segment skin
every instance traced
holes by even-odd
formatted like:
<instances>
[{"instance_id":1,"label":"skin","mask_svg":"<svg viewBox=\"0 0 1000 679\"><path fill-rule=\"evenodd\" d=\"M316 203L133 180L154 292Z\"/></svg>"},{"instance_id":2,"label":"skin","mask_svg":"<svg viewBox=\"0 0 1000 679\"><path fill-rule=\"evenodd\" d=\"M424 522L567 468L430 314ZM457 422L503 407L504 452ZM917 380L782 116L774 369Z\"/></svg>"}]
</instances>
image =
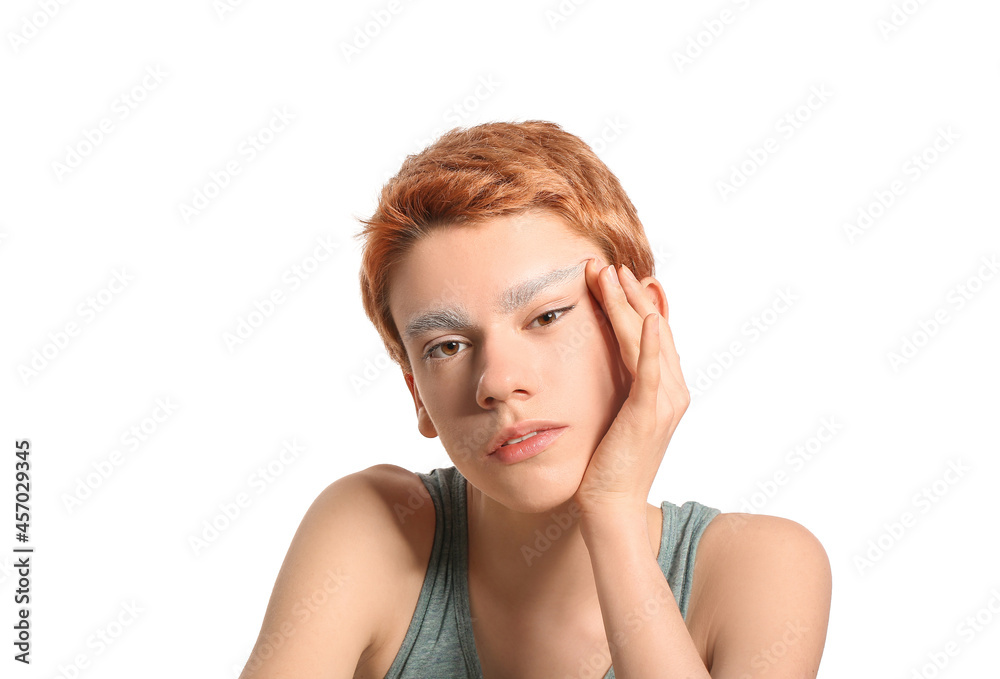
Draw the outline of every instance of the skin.
<instances>
[{"instance_id":1,"label":"skin","mask_svg":"<svg viewBox=\"0 0 1000 679\"><path fill-rule=\"evenodd\" d=\"M561 643L600 650L608 642L616 673L621 678L652 676L729 679L763 676L786 679L815 676L825 642L832 588L829 561L818 539L797 523L776 517L723 513L710 522L701 538L687 621L683 618L656 561L661 514L645 502L672 435L690 402L667 317L666 296L652 276L638 282L625 267L609 268L595 245L573 233L559 217L542 211L490 220L471 227L437 229L413 247L393 274L389 306L414 369L403 376L414 400L420 433L439 437L468 486L470 594L489 623L490 651L483 668L524 674L548 659L559 671L574 660L552 656L549 634L577 617L583 620ZM489 440L505 426L524 419L548 419L568 426L562 436L537 456L508 467L487 457ZM578 264L578 274L546 290L512 313L499 313L492 302L511 284ZM406 334L413 319L443 308L461 308L463 325ZM538 559L528 562L522 550L554 524L553 513L577 517ZM506 650L545 638L546 644L513 659ZM573 305L573 310L560 316L548 312ZM636 611L650 612L636 624Z\"/></svg>"},{"instance_id":2,"label":"skin","mask_svg":"<svg viewBox=\"0 0 1000 679\"><path fill-rule=\"evenodd\" d=\"M392 275L390 309L414 369L403 376L415 403L419 430L427 437L439 436L454 464L468 481L469 589L477 652L486 676L562 676L586 659L589 669L612 664L619 679L659 676L692 679L799 679L816 676L825 641L833 588L829 560L820 542L800 524L779 517L722 513L708 523L698 545L687 617L683 617L656 559L662 515L645 501L674 430L690 401L668 323L664 290L651 276L638 282L625 267L607 269L599 250L552 214L535 212L432 232L409 251ZM378 564L394 564L415 548L421 556L394 572L374 567L370 555L349 560L343 571L353 599L329 598L326 614L297 620L294 604L323 587L321 565L337 560L350 536L351 511L372 521L396 521L395 516L371 517L398 492L397 506L418 481L399 467L382 465L331 485L317 500L297 532L276 583L262 631L243 676L314 676L339 662L339 676L347 676L343 652L333 653L325 640L339 635L343 648L363 649L355 676L384 676L406 629L397 604L400 597L414 599L423 581L435 519L423 513L421 525L376 548ZM509 466L487 457L490 441L503 427L524 419L546 419L567 426L562 435L537 456ZM566 272L558 282L503 309L501 291L556 270ZM559 535L529 561L523 551L558 523ZM435 322L412 325L436 311ZM354 610L355 618L344 624L344 610ZM386 582L400 582L399 592L386 588Z\"/></svg>"},{"instance_id":3,"label":"skin","mask_svg":"<svg viewBox=\"0 0 1000 679\"><path fill-rule=\"evenodd\" d=\"M699 542L686 619L682 615L656 559L662 515L645 501L675 428L690 402L669 325L663 288L651 276L638 282L625 267L607 267L597 248L552 214L533 212L464 227L436 229L415 245L394 271L389 306L414 369L403 376L415 403L419 430L427 437L439 436L453 462L466 479L469 527L469 594L477 651L485 676L563 676L586 659L589 671L612 664L619 679L659 676L692 679L799 679L816 676L829 621L832 581L828 556L815 536L794 521L762 515L720 514L709 522ZM298 620L294 605L323 586L321 565L343 558L343 545L360 537L351 533L352 514L399 528L392 513L372 518L398 492L397 506L416 482L406 470L383 464L332 484L310 508L283 563L258 641L243 676L314 676L335 665L346 676L345 648L362 650L354 676L385 676L409 621L400 615L399 597L414 600L423 581L434 514L381 545L375 537L343 566L352 599L329 598L326 614ZM537 456L509 466L487 457L490 441L504 427L522 419L546 419L567 426L561 436ZM502 291L556 270L566 273L551 287L535 287L504 308ZM529 561L523 551L558 523L559 535ZM331 652L330 637L340 637L341 648ZM414 562L405 559L412 549L420 553ZM402 567L372 568L375 562ZM340 613L355 612L347 623Z\"/></svg>"},{"instance_id":4,"label":"skin","mask_svg":"<svg viewBox=\"0 0 1000 679\"><path fill-rule=\"evenodd\" d=\"M566 529L541 558L527 560L521 550L553 524L552 513L579 516L586 506L578 495L590 461L628 396L633 379L612 326L602 308L598 271L609 264L593 243L573 233L559 217L542 211L499 218L471 227L438 229L414 246L394 272L390 287L390 309L399 329L427 310L463 304L476 327L460 331L431 331L403 341L414 372L403 376L414 400L420 432L427 437L439 436L453 463L468 481L470 536L489 536L489 540L470 538L470 579L473 566L494 595L522 611L542 615L597 604L595 578L579 521ZM485 458L488 440L504 426L525 419L548 419L568 425L562 436L541 454L509 467ZM527 305L509 316L495 312L491 301L514 282L577 263L585 265L574 278L544 291ZM666 317L666 297L659 282L650 276L640 283L651 309ZM443 342L457 342L436 348L433 357L451 357L433 363L422 359L428 349ZM628 499L642 495L642 511L659 509L644 502L649 486L637 489ZM548 311L573 305L572 311L543 315Z\"/></svg>"}]
</instances>

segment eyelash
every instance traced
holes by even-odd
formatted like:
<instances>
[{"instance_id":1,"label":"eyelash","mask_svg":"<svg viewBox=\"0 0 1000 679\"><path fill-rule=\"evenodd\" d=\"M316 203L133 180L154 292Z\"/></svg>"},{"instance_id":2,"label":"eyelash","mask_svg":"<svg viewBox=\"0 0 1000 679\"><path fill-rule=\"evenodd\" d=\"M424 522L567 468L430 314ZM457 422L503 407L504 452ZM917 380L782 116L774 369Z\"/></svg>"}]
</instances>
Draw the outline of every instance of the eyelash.
<instances>
[{"instance_id":1,"label":"eyelash","mask_svg":"<svg viewBox=\"0 0 1000 679\"><path fill-rule=\"evenodd\" d=\"M458 353L442 358L432 358L431 356L437 349L445 344L455 343L460 344L467 344L457 340L446 340L446 341L438 343L429 348L422 357L424 361L433 362L441 362L458 356ZM554 319L547 325L542 327L551 327L557 323L570 311L574 309L576 305L572 305L566 307L548 310L533 319L532 323L545 316L552 314L557 314L562 313Z\"/></svg>"}]
</instances>

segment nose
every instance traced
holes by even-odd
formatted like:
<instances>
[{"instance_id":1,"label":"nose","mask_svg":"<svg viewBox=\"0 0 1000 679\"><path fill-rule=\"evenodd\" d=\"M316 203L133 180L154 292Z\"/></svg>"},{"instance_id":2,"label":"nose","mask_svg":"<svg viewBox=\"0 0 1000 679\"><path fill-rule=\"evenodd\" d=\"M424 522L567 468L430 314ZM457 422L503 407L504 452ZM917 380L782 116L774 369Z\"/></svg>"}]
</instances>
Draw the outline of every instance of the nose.
<instances>
[{"instance_id":1,"label":"nose","mask_svg":"<svg viewBox=\"0 0 1000 679\"><path fill-rule=\"evenodd\" d=\"M477 387L477 403L484 408L495 407L496 403L512 400L524 400L534 394L537 386L537 374L530 350L529 342L511 338L491 338L484 341L480 352L481 370Z\"/></svg>"}]
</instances>

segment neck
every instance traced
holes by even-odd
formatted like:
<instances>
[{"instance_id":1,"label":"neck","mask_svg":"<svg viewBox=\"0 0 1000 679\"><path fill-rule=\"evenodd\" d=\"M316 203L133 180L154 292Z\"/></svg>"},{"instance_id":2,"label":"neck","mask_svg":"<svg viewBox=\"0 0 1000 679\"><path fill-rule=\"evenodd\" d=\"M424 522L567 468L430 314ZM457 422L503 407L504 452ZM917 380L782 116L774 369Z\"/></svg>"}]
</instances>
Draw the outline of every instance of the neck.
<instances>
[{"instance_id":1,"label":"neck","mask_svg":"<svg viewBox=\"0 0 1000 679\"><path fill-rule=\"evenodd\" d=\"M490 597L509 604L512 609L546 611L597 605L596 583L589 551L583 539L573 499L538 514L517 512L498 503L467 482L466 491L468 521L469 577L471 587L474 582L489 592ZM659 508L647 504L647 518L650 530L650 542L654 555L658 550L662 517Z\"/></svg>"}]
</instances>

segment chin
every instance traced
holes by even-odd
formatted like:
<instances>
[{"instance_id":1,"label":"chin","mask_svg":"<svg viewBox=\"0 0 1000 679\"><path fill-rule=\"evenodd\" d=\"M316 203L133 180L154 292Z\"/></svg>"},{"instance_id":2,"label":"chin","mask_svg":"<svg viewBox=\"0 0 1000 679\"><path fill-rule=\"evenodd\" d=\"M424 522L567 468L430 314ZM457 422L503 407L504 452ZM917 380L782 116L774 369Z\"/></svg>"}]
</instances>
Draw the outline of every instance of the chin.
<instances>
[{"instance_id":1,"label":"chin","mask_svg":"<svg viewBox=\"0 0 1000 679\"><path fill-rule=\"evenodd\" d=\"M556 468L541 464L534 468L528 466L533 458L507 468L508 473L487 479L486 487L479 487L482 492L512 511L528 514L546 514L556 511L568 511L567 503L572 501L580 485L585 467L579 470L569 469L562 465Z\"/></svg>"}]
</instances>

